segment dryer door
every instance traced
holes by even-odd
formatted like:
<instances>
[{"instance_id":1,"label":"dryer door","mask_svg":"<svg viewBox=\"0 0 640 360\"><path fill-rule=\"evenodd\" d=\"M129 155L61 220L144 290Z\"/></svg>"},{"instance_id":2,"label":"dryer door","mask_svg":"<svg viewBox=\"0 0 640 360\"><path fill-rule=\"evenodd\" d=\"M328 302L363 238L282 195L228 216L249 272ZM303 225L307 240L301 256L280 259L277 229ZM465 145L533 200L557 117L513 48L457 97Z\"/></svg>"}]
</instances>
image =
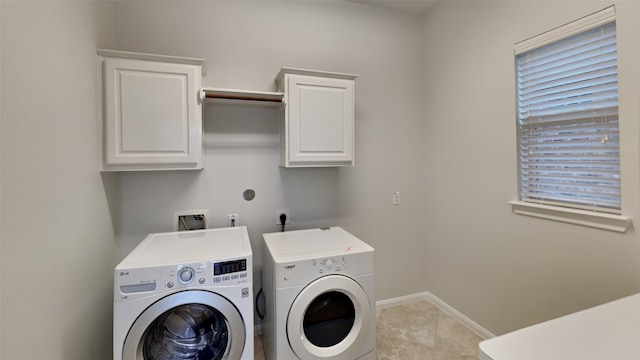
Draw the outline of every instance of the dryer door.
<instances>
[{"instance_id":1,"label":"dryer door","mask_svg":"<svg viewBox=\"0 0 640 360\"><path fill-rule=\"evenodd\" d=\"M157 301L149 307L138 317L127 335L124 345L122 360L174 360L189 359L218 360L223 359L236 360L240 359L245 343L245 330L241 315L237 309L228 299L212 292L197 290L188 290L172 294Z\"/></svg>"},{"instance_id":2,"label":"dryer door","mask_svg":"<svg viewBox=\"0 0 640 360\"><path fill-rule=\"evenodd\" d=\"M354 359L360 356L369 332L375 331L375 324L371 324L371 313L372 309L369 298L361 286L351 278L340 275L330 275L318 279L306 286L295 299L290 309L287 324L287 336L292 349L300 359Z\"/></svg>"}]
</instances>

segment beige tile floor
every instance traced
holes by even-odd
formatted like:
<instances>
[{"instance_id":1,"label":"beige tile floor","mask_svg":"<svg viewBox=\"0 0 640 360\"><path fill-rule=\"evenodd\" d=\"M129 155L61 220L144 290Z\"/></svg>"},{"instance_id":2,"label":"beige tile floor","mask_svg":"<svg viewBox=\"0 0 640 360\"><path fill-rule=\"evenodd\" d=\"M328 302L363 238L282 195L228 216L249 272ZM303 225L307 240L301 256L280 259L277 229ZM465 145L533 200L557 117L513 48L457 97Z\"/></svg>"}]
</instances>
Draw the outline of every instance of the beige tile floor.
<instances>
[{"instance_id":1,"label":"beige tile floor","mask_svg":"<svg viewBox=\"0 0 640 360\"><path fill-rule=\"evenodd\" d=\"M376 347L378 360L475 360L479 359L478 344L483 339L448 314L444 312L427 300L422 300L406 304L377 310L377 342ZM264 360L265 358L262 348L262 337L258 335L255 339L255 360Z\"/></svg>"}]
</instances>

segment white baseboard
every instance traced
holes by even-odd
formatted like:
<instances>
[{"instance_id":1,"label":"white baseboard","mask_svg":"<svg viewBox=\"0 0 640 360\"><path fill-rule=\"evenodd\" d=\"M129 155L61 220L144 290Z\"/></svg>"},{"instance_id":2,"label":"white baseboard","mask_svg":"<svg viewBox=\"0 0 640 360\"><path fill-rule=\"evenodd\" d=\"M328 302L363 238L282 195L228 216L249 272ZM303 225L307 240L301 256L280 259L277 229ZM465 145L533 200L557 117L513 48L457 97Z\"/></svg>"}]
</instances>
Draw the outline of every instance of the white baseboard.
<instances>
[{"instance_id":1,"label":"white baseboard","mask_svg":"<svg viewBox=\"0 0 640 360\"><path fill-rule=\"evenodd\" d=\"M417 293L408 295L384 300L380 300L376 302L376 308L381 309L391 307L398 306L414 302L422 300L427 299L424 293Z\"/></svg>"},{"instance_id":2,"label":"white baseboard","mask_svg":"<svg viewBox=\"0 0 640 360\"><path fill-rule=\"evenodd\" d=\"M376 307L379 309L406 304L409 303L422 300L426 300L431 302L441 310L459 321L464 325L483 339L489 339L495 337L495 335L472 320L465 315L431 293L427 291L423 292L390 299L381 300L376 302Z\"/></svg>"}]
</instances>

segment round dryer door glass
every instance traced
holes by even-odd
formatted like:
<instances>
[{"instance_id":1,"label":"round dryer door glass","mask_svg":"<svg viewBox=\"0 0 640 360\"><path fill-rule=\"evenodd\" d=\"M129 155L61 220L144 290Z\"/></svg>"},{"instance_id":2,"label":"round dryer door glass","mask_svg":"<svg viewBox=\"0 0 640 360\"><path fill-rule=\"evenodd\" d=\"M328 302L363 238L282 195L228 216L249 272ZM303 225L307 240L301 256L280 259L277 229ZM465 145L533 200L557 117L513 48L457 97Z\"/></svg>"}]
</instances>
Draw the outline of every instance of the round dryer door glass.
<instances>
[{"instance_id":1,"label":"round dryer door glass","mask_svg":"<svg viewBox=\"0 0 640 360\"><path fill-rule=\"evenodd\" d=\"M292 349L299 359L311 360L342 359L357 359L370 350L367 342L375 328L375 324L371 324L374 314L367 294L357 281L346 276L340 275L328 275L315 280L302 289L291 305L287 319L286 328L287 338Z\"/></svg>"},{"instance_id":2,"label":"round dryer door glass","mask_svg":"<svg viewBox=\"0 0 640 360\"><path fill-rule=\"evenodd\" d=\"M355 320L356 313L354 305L351 299L342 292L331 291L322 294L314 299L309 305L303 317L303 328L306 338L314 345L320 347L328 347L333 346L343 341L351 331Z\"/></svg>"},{"instance_id":3,"label":"round dryer door glass","mask_svg":"<svg viewBox=\"0 0 640 360\"><path fill-rule=\"evenodd\" d=\"M185 359L219 360L227 355L230 334L225 317L217 310L209 306L201 304L185 304L166 311L151 323L143 335L143 351L145 360L180 360Z\"/></svg>"}]
</instances>

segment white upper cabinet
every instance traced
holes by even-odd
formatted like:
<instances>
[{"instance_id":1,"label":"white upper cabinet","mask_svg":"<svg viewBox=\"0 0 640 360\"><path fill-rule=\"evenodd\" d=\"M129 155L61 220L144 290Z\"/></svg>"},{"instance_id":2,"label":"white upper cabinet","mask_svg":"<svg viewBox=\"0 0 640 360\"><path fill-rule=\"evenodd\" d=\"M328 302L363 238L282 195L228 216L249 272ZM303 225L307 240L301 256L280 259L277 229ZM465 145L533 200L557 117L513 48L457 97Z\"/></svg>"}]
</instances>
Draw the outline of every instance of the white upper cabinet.
<instances>
[{"instance_id":1,"label":"white upper cabinet","mask_svg":"<svg viewBox=\"0 0 640 360\"><path fill-rule=\"evenodd\" d=\"M321 167L352 166L354 162L354 91L356 75L287 68L282 68L276 79L278 89L284 92L284 101L286 105L281 119L280 144L281 150L280 165L284 167Z\"/></svg>"},{"instance_id":2,"label":"white upper cabinet","mask_svg":"<svg viewBox=\"0 0 640 360\"><path fill-rule=\"evenodd\" d=\"M201 169L203 153L202 136L202 106L199 96L204 60L105 50L99 50L103 65L104 135L103 171L168 170Z\"/></svg>"}]
</instances>

